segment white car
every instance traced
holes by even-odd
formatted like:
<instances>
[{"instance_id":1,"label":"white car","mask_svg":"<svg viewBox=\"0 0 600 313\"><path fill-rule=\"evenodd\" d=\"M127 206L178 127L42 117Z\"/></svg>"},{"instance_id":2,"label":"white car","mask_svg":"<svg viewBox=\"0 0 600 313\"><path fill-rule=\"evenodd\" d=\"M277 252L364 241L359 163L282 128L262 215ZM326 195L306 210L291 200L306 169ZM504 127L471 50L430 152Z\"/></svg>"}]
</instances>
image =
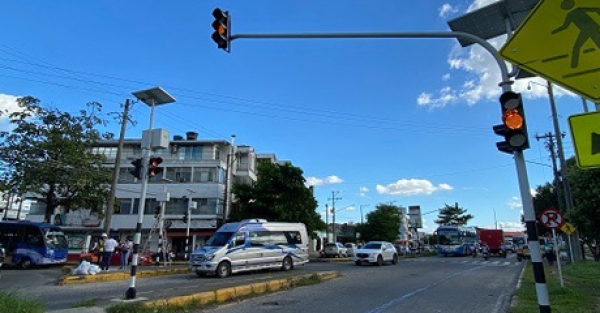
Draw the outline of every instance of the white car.
<instances>
[{"instance_id":1,"label":"white car","mask_svg":"<svg viewBox=\"0 0 600 313\"><path fill-rule=\"evenodd\" d=\"M341 243L337 242L338 243L329 243L325 245L324 251L325 257L346 257L347 255L347 250Z\"/></svg>"},{"instance_id":2,"label":"white car","mask_svg":"<svg viewBox=\"0 0 600 313\"><path fill-rule=\"evenodd\" d=\"M347 255L349 256L353 256L357 253L356 252L358 249L357 245L353 243L345 243L344 245L347 250Z\"/></svg>"},{"instance_id":3,"label":"white car","mask_svg":"<svg viewBox=\"0 0 600 313\"><path fill-rule=\"evenodd\" d=\"M395 247L390 242L382 241L371 241L366 243L362 248L358 249L356 253L353 257L353 259L356 265L369 264L375 264L379 266L383 265L384 262L389 262L394 265L398 263L398 254Z\"/></svg>"}]
</instances>

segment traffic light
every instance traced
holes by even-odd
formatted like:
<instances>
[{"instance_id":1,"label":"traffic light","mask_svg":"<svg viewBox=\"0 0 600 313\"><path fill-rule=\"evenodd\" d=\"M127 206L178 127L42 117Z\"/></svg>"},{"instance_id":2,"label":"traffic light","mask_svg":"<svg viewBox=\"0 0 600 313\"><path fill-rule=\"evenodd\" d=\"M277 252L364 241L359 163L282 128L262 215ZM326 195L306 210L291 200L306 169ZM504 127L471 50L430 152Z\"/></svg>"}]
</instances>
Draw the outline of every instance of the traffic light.
<instances>
[{"instance_id":1,"label":"traffic light","mask_svg":"<svg viewBox=\"0 0 600 313\"><path fill-rule=\"evenodd\" d=\"M142 160L141 158L133 161L130 163L135 167L129 170L130 175L131 173L135 178L140 179L141 179L142 169L143 171L143 165Z\"/></svg>"},{"instance_id":2,"label":"traffic light","mask_svg":"<svg viewBox=\"0 0 600 313\"><path fill-rule=\"evenodd\" d=\"M521 94L520 94L509 91L504 93L500 96L500 100L502 115L502 124L494 125L493 128L494 133L500 136L504 137L505 141L497 142L496 144L499 151L512 154L515 151L520 151L530 148L529 144L523 105Z\"/></svg>"},{"instance_id":3,"label":"traffic light","mask_svg":"<svg viewBox=\"0 0 600 313\"><path fill-rule=\"evenodd\" d=\"M211 13L215 19L212 25L213 29L215 30L211 36L214 42L217 44L218 48L230 52L230 35L231 37L230 28L230 17L227 11L223 12L221 9L217 8Z\"/></svg>"},{"instance_id":4,"label":"traffic light","mask_svg":"<svg viewBox=\"0 0 600 313\"><path fill-rule=\"evenodd\" d=\"M158 166L164 161L161 157L154 157L149 159L148 177L153 177L163 172L163 168Z\"/></svg>"}]
</instances>

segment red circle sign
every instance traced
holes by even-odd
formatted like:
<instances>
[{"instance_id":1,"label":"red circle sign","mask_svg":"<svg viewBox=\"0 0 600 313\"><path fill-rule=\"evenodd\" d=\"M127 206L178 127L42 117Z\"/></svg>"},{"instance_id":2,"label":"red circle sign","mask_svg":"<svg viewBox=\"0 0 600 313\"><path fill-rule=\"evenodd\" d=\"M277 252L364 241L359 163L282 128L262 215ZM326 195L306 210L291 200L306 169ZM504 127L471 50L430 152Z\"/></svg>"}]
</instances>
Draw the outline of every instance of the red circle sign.
<instances>
[{"instance_id":1,"label":"red circle sign","mask_svg":"<svg viewBox=\"0 0 600 313\"><path fill-rule=\"evenodd\" d=\"M563 216L561 212L558 210L554 208L547 208L541 213L540 217L540 221L545 227L553 229L558 228L563 225L565 221Z\"/></svg>"}]
</instances>

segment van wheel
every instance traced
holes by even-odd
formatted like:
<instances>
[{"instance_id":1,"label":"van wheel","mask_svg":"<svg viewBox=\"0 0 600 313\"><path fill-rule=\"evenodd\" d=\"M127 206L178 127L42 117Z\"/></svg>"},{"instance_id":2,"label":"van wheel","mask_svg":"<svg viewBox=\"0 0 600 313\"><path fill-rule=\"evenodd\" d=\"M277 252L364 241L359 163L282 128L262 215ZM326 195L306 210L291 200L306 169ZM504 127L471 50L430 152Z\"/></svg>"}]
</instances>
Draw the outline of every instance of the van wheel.
<instances>
[{"instance_id":1,"label":"van wheel","mask_svg":"<svg viewBox=\"0 0 600 313\"><path fill-rule=\"evenodd\" d=\"M32 265L30 260L26 258L20 261L18 265L19 265L19 268L23 269L27 269L31 268Z\"/></svg>"},{"instance_id":2,"label":"van wheel","mask_svg":"<svg viewBox=\"0 0 600 313\"><path fill-rule=\"evenodd\" d=\"M380 254L377 258L377 266L382 266L383 264L383 259L381 255Z\"/></svg>"},{"instance_id":3,"label":"van wheel","mask_svg":"<svg viewBox=\"0 0 600 313\"><path fill-rule=\"evenodd\" d=\"M225 278L231 275L231 266L229 262L223 261L225 262L222 262L218 265L216 273L218 277L223 278Z\"/></svg>"},{"instance_id":4,"label":"van wheel","mask_svg":"<svg viewBox=\"0 0 600 313\"><path fill-rule=\"evenodd\" d=\"M282 270L284 271L288 271L293 269L294 267L292 259L288 256L284 258L282 264Z\"/></svg>"}]
</instances>

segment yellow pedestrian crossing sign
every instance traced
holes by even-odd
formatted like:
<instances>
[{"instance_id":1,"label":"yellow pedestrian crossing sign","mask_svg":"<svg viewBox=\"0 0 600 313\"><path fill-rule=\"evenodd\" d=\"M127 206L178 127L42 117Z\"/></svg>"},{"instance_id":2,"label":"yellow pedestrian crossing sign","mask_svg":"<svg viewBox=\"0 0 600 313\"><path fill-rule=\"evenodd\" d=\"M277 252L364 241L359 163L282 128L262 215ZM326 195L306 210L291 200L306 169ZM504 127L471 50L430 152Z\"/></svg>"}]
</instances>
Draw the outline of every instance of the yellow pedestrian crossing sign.
<instances>
[{"instance_id":1,"label":"yellow pedestrian crossing sign","mask_svg":"<svg viewBox=\"0 0 600 313\"><path fill-rule=\"evenodd\" d=\"M566 234L569 235L575 231L576 230L575 226L568 222L565 222L561 227L560 229Z\"/></svg>"},{"instance_id":2,"label":"yellow pedestrian crossing sign","mask_svg":"<svg viewBox=\"0 0 600 313\"><path fill-rule=\"evenodd\" d=\"M574 92L594 100L600 100L600 34L600 0L540 0L527 17L499 51L500 57L527 71L535 74Z\"/></svg>"}]
</instances>

